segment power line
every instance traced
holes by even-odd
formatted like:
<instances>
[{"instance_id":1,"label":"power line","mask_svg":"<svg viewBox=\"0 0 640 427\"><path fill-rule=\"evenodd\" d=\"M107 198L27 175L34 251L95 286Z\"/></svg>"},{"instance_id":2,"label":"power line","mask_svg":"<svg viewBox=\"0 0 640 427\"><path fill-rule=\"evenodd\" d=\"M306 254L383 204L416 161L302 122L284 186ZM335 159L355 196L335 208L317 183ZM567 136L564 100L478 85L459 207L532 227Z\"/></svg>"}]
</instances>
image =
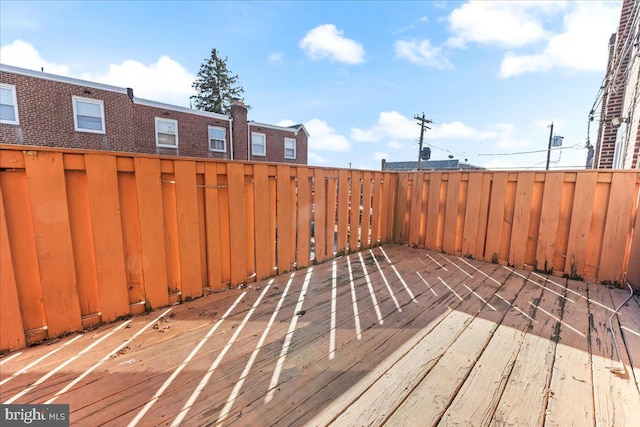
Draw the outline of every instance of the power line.
<instances>
[{"instance_id":1,"label":"power line","mask_svg":"<svg viewBox=\"0 0 640 427\"><path fill-rule=\"evenodd\" d=\"M503 153L484 153L476 154L479 156L504 156L513 155L530 154L544 152L545 152L549 151L545 149L543 150L525 151L521 152ZM579 143L571 146L565 147L561 147L551 148L550 150L559 150L570 149L578 147L582 145L583 144Z\"/></svg>"}]
</instances>

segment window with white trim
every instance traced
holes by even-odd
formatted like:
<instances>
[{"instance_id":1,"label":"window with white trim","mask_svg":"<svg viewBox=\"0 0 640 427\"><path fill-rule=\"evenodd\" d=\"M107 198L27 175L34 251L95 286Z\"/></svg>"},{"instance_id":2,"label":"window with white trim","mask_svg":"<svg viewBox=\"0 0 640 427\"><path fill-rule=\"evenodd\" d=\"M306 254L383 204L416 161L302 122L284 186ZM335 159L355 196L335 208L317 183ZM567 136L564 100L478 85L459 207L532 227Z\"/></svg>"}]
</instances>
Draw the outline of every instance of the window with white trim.
<instances>
[{"instance_id":1,"label":"window with white trim","mask_svg":"<svg viewBox=\"0 0 640 427\"><path fill-rule=\"evenodd\" d=\"M0 84L0 123L9 124L19 124L17 104L16 90L14 85L4 84Z\"/></svg>"},{"instance_id":2,"label":"window with white trim","mask_svg":"<svg viewBox=\"0 0 640 427\"><path fill-rule=\"evenodd\" d=\"M74 123L75 132L76 131L105 134L104 105L102 100L72 96Z\"/></svg>"},{"instance_id":3,"label":"window with white trim","mask_svg":"<svg viewBox=\"0 0 640 427\"><path fill-rule=\"evenodd\" d=\"M225 128L209 126L208 128L209 148L212 151L222 152L226 152Z\"/></svg>"},{"instance_id":4,"label":"window with white trim","mask_svg":"<svg viewBox=\"0 0 640 427\"><path fill-rule=\"evenodd\" d=\"M284 138L284 158L289 159L296 159L296 140L292 138Z\"/></svg>"},{"instance_id":5,"label":"window with white trim","mask_svg":"<svg viewBox=\"0 0 640 427\"><path fill-rule=\"evenodd\" d=\"M155 121L156 145L159 147L178 148L178 124L177 120L160 118L156 116Z\"/></svg>"},{"instance_id":6,"label":"window with white trim","mask_svg":"<svg viewBox=\"0 0 640 427\"><path fill-rule=\"evenodd\" d=\"M259 156L266 156L266 134L252 132L252 155Z\"/></svg>"}]
</instances>

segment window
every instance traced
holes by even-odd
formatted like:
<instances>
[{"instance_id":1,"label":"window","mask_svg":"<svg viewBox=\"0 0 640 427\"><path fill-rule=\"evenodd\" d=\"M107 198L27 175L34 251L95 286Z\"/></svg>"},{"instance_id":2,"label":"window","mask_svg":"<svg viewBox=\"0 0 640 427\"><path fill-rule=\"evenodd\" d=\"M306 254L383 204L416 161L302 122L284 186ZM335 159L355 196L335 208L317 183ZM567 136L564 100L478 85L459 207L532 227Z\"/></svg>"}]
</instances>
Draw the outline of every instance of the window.
<instances>
[{"instance_id":1,"label":"window","mask_svg":"<svg viewBox=\"0 0 640 427\"><path fill-rule=\"evenodd\" d=\"M78 131L96 133L105 133L104 112L104 108L103 101L89 98L85 98L74 96L72 98L75 130Z\"/></svg>"},{"instance_id":2,"label":"window","mask_svg":"<svg viewBox=\"0 0 640 427\"><path fill-rule=\"evenodd\" d=\"M178 148L178 124L176 120L166 119L155 117L156 145L159 147Z\"/></svg>"},{"instance_id":3,"label":"window","mask_svg":"<svg viewBox=\"0 0 640 427\"><path fill-rule=\"evenodd\" d=\"M11 124L19 124L15 86L6 84L0 84L0 123Z\"/></svg>"},{"instance_id":4,"label":"window","mask_svg":"<svg viewBox=\"0 0 640 427\"><path fill-rule=\"evenodd\" d=\"M252 155L259 156L266 156L266 135L259 133L252 133Z\"/></svg>"},{"instance_id":5,"label":"window","mask_svg":"<svg viewBox=\"0 0 640 427\"><path fill-rule=\"evenodd\" d=\"M225 132L224 128L209 126L208 128L209 148L211 151L226 152Z\"/></svg>"},{"instance_id":6,"label":"window","mask_svg":"<svg viewBox=\"0 0 640 427\"><path fill-rule=\"evenodd\" d=\"M284 158L289 159L296 159L296 140L292 138L284 138Z\"/></svg>"}]
</instances>

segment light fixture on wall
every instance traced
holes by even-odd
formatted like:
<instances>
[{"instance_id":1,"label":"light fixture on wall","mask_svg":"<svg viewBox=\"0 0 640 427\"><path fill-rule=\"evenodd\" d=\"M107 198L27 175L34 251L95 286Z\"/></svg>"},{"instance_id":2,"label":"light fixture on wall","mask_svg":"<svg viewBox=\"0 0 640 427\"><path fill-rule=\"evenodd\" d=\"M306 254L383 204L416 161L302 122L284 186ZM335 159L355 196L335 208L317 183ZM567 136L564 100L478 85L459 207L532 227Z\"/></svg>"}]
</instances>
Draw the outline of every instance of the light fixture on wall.
<instances>
[{"instance_id":1,"label":"light fixture on wall","mask_svg":"<svg viewBox=\"0 0 640 427\"><path fill-rule=\"evenodd\" d=\"M83 93L88 95L92 93L91 92L89 89L85 89L84 88Z\"/></svg>"}]
</instances>

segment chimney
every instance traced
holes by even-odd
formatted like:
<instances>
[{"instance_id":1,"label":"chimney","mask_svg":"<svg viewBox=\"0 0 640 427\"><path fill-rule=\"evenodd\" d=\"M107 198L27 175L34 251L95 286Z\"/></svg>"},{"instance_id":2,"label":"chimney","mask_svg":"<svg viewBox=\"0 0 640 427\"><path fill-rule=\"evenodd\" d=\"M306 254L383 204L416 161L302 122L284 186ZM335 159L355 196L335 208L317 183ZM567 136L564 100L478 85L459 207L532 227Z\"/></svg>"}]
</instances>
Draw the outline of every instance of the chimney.
<instances>
[{"instance_id":1,"label":"chimney","mask_svg":"<svg viewBox=\"0 0 640 427\"><path fill-rule=\"evenodd\" d=\"M232 102L231 111L232 122L233 148L234 159L241 160L249 160L248 145L249 140L248 129L248 111L243 101L234 97Z\"/></svg>"}]
</instances>

